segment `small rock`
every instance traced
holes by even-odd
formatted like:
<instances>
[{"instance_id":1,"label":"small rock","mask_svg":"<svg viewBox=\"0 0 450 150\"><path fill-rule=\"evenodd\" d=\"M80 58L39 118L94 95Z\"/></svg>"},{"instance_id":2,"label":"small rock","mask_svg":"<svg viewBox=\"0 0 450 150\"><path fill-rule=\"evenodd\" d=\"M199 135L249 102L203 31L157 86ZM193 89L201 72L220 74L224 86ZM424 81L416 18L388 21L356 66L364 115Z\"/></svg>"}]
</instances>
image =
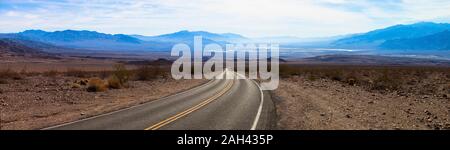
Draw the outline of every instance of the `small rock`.
<instances>
[{"instance_id":1,"label":"small rock","mask_svg":"<svg viewBox=\"0 0 450 150\"><path fill-rule=\"evenodd\" d=\"M0 98L0 105L3 106L7 106L7 103L2 99L4 98Z\"/></svg>"},{"instance_id":2,"label":"small rock","mask_svg":"<svg viewBox=\"0 0 450 150\"><path fill-rule=\"evenodd\" d=\"M447 94L443 94L443 97L446 98L448 97Z\"/></svg>"},{"instance_id":3,"label":"small rock","mask_svg":"<svg viewBox=\"0 0 450 150\"><path fill-rule=\"evenodd\" d=\"M369 115L369 113L365 111L366 112L363 112L364 117L365 116Z\"/></svg>"},{"instance_id":4,"label":"small rock","mask_svg":"<svg viewBox=\"0 0 450 150\"><path fill-rule=\"evenodd\" d=\"M41 101L43 99L41 97L37 96L36 99L37 101Z\"/></svg>"},{"instance_id":5,"label":"small rock","mask_svg":"<svg viewBox=\"0 0 450 150\"><path fill-rule=\"evenodd\" d=\"M320 116L325 116L325 113L321 113Z\"/></svg>"},{"instance_id":6,"label":"small rock","mask_svg":"<svg viewBox=\"0 0 450 150\"><path fill-rule=\"evenodd\" d=\"M85 113L83 112L81 113L79 114L81 115L85 115Z\"/></svg>"},{"instance_id":7,"label":"small rock","mask_svg":"<svg viewBox=\"0 0 450 150\"><path fill-rule=\"evenodd\" d=\"M368 104L374 104L374 101L369 101Z\"/></svg>"},{"instance_id":8,"label":"small rock","mask_svg":"<svg viewBox=\"0 0 450 150\"><path fill-rule=\"evenodd\" d=\"M349 113L348 115L347 113L346 118L352 118L352 117Z\"/></svg>"},{"instance_id":9,"label":"small rock","mask_svg":"<svg viewBox=\"0 0 450 150\"><path fill-rule=\"evenodd\" d=\"M386 115L385 111L384 113L383 111L382 115Z\"/></svg>"},{"instance_id":10,"label":"small rock","mask_svg":"<svg viewBox=\"0 0 450 150\"><path fill-rule=\"evenodd\" d=\"M424 118L420 118L419 120L418 118L419 122L423 123L424 122Z\"/></svg>"},{"instance_id":11,"label":"small rock","mask_svg":"<svg viewBox=\"0 0 450 150\"><path fill-rule=\"evenodd\" d=\"M410 108L409 107L408 109L404 111L409 114L414 114Z\"/></svg>"},{"instance_id":12,"label":"small rock","mask_svg":"<svg viewBox=\"0 0 450 150\"><path fill-rule=\"evenodd\" d=\"M444 129L450 129L450 123L446 123L444 127Z\"/></svg>"},{"instance_id":13,"label":"small rock","mask_svg":"<svg viewBox=\"0 0 450 150\"><path fill-rule=\"evenodd\" d=\"M77 82L77 83L81 85L87 85L88 82L90 82L86 79L84 79Z\"/></svg>"},{"instance_id":14,"label":"small rock","mask_svg":"<svg viewBox=\"0 0 450 150\"><path fill-rule=\"evenodd\" d=\"M81 85L76 83L74 83L71 85L71 89L72 88L76 89L81 88Z\"/></svg>"},{"instance_id":15,"label":"small rock","mask_svg":"<svg viewBox=\"0 0 450 150\"><path fill-rule=\"evenodd\" d=\"M427 115L432 115L432 113L427 110L426 110L423 112Z\"/></svg>"}]
</instances>

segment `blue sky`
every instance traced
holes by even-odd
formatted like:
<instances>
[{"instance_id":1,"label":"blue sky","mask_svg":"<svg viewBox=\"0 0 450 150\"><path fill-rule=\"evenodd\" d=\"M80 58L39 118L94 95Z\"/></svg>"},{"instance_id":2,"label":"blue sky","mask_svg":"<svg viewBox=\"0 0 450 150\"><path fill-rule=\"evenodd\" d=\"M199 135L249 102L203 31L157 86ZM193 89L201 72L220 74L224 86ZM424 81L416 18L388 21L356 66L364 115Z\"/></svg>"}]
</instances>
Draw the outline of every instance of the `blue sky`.
<instances>
[{"instance_id":1,"label":"blue sky","mask_svg":"<svg viewBox=\"0 0 450 150\"><path fill-rule=\"evenodd\" d=\"M41 29L50 31L67 29L86 30L93 30L108 33L116 33L150 35L154 35L175 32L181 30L202 30L220 33L232 32L251 37L282 36L313 37L319 37L363 32L396 24L405 24L423 21L450 22L450 1L446 0L244 0L135 0L123 1L105 0L0 0L0 33L17 32L29 29Z\"/></svg>"}]
</instances>

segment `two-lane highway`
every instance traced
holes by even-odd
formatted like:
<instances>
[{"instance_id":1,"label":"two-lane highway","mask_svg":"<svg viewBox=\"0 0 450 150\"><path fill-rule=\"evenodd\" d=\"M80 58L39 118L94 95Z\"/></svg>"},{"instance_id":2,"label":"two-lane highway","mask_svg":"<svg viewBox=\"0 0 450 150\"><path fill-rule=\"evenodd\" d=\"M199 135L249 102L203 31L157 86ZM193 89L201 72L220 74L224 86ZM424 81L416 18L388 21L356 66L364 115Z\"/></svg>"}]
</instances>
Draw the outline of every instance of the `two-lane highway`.
<instances>
[{"instance_id":1,"label":"two-lane highway","mask_svg":"<svg viewBox=\"0 0 450 150\"><path fill-rule=\"evenodd\" d=\"M205 84L181 93L125 109L81 120L52 127L45 129L60 130L239 130L262 129L270 129L274 114L273 105L269 96L264 95L256 82L248 79L217 79L212 80ZM225 71L227 75L235 76L235 72Z\"/></svg>"}]
</instances>

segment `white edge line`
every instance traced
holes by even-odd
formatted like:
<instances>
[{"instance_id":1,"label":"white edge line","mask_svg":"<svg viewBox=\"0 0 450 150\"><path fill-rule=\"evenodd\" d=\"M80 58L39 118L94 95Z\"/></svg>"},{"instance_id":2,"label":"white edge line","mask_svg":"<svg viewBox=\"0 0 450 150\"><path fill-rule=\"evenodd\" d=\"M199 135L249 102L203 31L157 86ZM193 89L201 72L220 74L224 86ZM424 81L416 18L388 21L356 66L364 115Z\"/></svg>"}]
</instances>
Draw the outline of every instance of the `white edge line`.
<instances>
[{"instance_id":1,"label":"white edge line","mask_svg":"<svg viewBox=\"0 0 450 150\"><path fill-rule=\"evenodd\" d=\"M70 122L57 125L44 128L38 130L47 130L56 128L72 124L88 120L94 119L96 118L105 116L120 112L134 108L141 106L146 104L153 103L156 101L158 101L172 97L182 94L186 93L192 90L198 89L207 85L213 82L215 80L213 79L204 84L191 89L186 90L182 92L171 95L157 99L152 101L146 102L133 106L126 108L121 109L107 113L103 114L101 114L86 118L83 119Z\"/></svg>"},{"instance_id":2,"label":"white edge line","mask_svg":"<svg viewBox=\"0 0 450 150\"><path fill-rule=\"evenodd\" d=\"M252 126L251 130L256 130L257 125L262 111L264 99L263 91L262 90L258 83L254 80L252 80L258 87L261 93L261 100L260 105L258 109L258 111Z\"/></svg>"},{"instance_id":3,"label":"white edge line","mask_svg":"<svg viewBox=\"0 0 450 150\"><path fill-rule=\"evenodd\" d=\"M258 83L254 80L250 80L253 81L254 85L255 83L256 85L260 91L261 95L261 101L259 106L258 111L255 117L254 121L250 130L256 130L256 128L258 124L262 110L263 106L264 98L263 92L261 88ZM245 76L241 75L242 74L236 73L240 76L245 78L243 79L246 79Z\"/></svg>"}]
</instances>

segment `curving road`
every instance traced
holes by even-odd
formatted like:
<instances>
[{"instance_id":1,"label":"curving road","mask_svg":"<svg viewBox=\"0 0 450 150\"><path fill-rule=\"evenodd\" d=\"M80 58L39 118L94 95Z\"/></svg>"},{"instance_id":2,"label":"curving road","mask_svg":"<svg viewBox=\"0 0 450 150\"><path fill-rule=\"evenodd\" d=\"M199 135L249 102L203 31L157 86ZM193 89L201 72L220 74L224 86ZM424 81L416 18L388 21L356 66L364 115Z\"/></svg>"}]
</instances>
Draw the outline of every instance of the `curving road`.
<instances>
[{"instance_id":1,"label":"curving road","mask_svg":"<svg viewBox=\"0 0 450 150\"><path fill-rule=\"evenodd\" d=\"M222 79L220 80L212 80L205 84L181 93L125 109L106 114L48 128L44 129L59 130L256 130L272 129L275 113L273 104L268 93L263 93L255 81L247 79ZM235 75L235 72L225 71L226 75Z\"/></svg>"}]
</instances>

